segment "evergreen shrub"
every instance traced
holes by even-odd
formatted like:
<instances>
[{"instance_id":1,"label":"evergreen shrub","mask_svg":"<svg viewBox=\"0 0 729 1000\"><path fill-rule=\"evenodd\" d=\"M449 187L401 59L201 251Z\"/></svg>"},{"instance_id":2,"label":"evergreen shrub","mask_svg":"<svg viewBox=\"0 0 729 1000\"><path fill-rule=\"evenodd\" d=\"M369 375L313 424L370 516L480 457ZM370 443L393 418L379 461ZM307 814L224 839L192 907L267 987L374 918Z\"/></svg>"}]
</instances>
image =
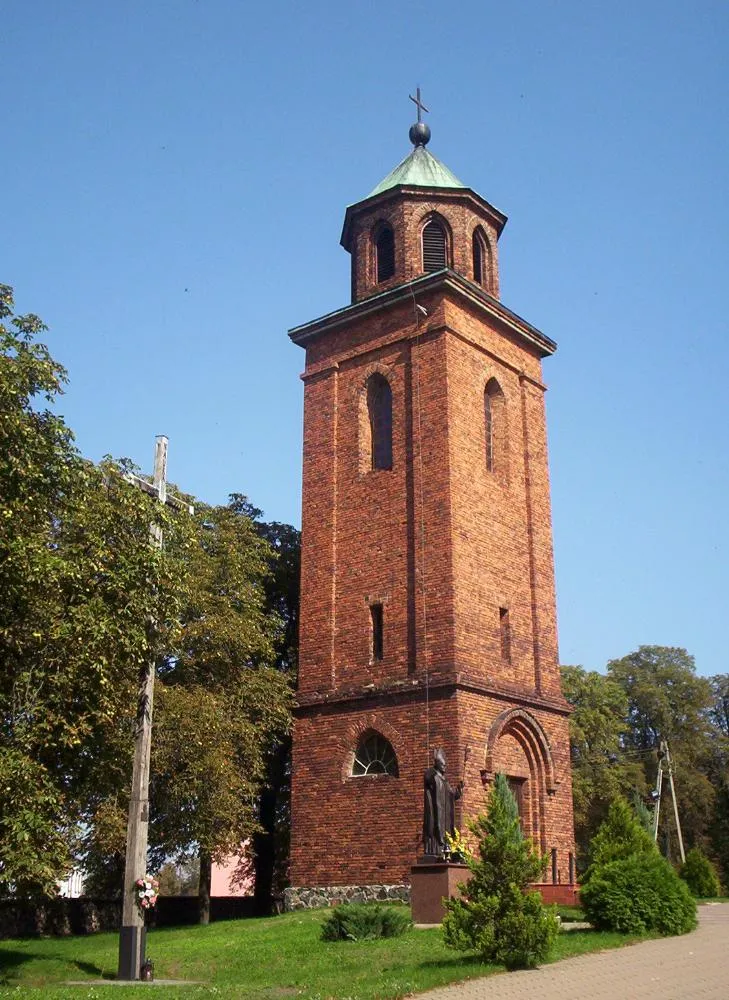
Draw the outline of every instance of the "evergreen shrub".
<instances>
[{"instance_id":1,"label":"evergreen shrub","mask_svg":"<svg viewBox=\"0 0 729 1000\"><path fill-rule=\"evenodd\" d=\"M484 961L506 965L506 969L533 968L548 957L558 932L559 924L554 909L544 907L538 892L528 891L528 885L542 877L547 860L535 852L521 831L516 803L504 775L497 775L488 802L486 814L478 816L469 826L478 843L478 852L467 860L472 876L462 888L461 898L445 901L446 913L443 923L444 942L450 947L463 951L477 950Z\"/></svg>"},{"instance_id":2,"label":"evergreen shrub","mask_svg":"<svg viewBox=\"0 0 729 1000\"><path fill-rule=\"evenodd\" d=\"M690 893L673 868L660 854L653 839L625 800L619 799L611 804L607 817L590 844L590 863L580 891L580 902L587 918L597 929L631 933L656 932L663 935L686 933L696 926L696 905Z\"/></svg>"},{"instance_id":3,"label":"evergreen shrub","mask_svg":"<svg viewBox=\"0 0 729 1000\"><path fill-rule=\"evenodd\" d=\"M628 934L655 932L662 935L673 935L686 933L696 927L696 905L687 886L679 877L671 865L656 851L653 856L637 856L611 861L594 869L589 879L581 888L580 900L587 919L599 930L612 930Z\"/></svg>"},{"instance_id":4,"label":"evergreen shrub","mask_svg":"<svg viewBox=\"0 0 729 1000\"><path fill-rule=\"evenodd\" d=\"M687 852L685 861L679 871L680 877L684 880L694 897L712 897L720 895L721 889L720 883L715 869L711 862L699 848L693 848Z\"/></svg>"},{"instance_id":5,"label":"evergreen shrub","mask_svg":"<svg viewBox=\"0 0 729 1000\"><path fill-rule=\"evenodd\" d=\"M619 797L611 804L606 818L591 841L589 851L590 864L584 881L588 881L592 870L609 862L639 856L652 857L659 854L652 835L642 824L634 811L625 799Z\"/></svg>"},{"instance_id":6,"label":"evergreen shrub","mask_svg":"<svg viewBox=\"0 0 729 1000\"><path fill-rule=\"evenodd\" d=\"M321 940L328 941L348 940L353 941L401 936L412 924L407 909L396 905L360 904L342 904L332 909L322 925Z\"/></svg>"}]
</instances>

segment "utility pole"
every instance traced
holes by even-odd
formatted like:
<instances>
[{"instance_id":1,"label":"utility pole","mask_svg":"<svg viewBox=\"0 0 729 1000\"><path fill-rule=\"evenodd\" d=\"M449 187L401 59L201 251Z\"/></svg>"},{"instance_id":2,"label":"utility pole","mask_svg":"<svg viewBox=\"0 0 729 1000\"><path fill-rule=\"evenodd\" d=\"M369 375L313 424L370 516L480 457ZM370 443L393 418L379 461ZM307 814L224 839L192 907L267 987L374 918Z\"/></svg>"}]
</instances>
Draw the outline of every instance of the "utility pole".
<instances>
[{"instance_id":1,"label":"utility pole","mask_svg":"<svg viewBox=\"0 0 729 1000\"><path fill-rule=\"evenodd\" d=\"M679 846L681 860L682 864L685 863L685 854L676 796L673 777L673 770L669 747L666 741L662 743L665 753L665 758L668 769L669 783L670 787Z\"/></svg>"},{"instance_id":2,"label":"utility pole","mask_svg":"<svg viewBox=\"0 0 729 1000\"><path fill-rule=\"evenodd\" d=\"M663 758L661 749L658 758L658 768L656 782L656 788L654 793L655 803L654 813L653 832L654 841L657 843L659 823L663 775L662 764Z\"/></svg>"},{"instance_id":3,"label":"utility pole","mask_svg":"<svg viewBox=\"0 0 729 1000\"><path fill-rule=\"evenodd\" d=\"M134 886L135 881L146 873L149 811L149 780L155 664L154 657L140 669L135 729L135 743L131 795L129 805L122 909L122 924L119 942L118 980L139 980L145 957L146 930L143 916L138 906ZM153 496L161 503L194 513L194 508L177 497L167 494L166 472L168 439L160 434L156 437L153 481L128 473L126 477L132 484ZM162 528L153 521L150 525L150 539L152 547L162 548Z\"/></svg>"},{"instance_id":4,"label":"utility pole","mask_svg":"<svg viewBox=\"0 0 729 1000\"><path fill-rule=\"evenodd\" d=\"M673 777L673 768L669 749L667 741L661 740L658 756L658 767L656 787L654 795L656 802L654 814L654 840L657 841L661 798L663 779L663 767L666 766L667 770L680 853L681 863L685 863L685 854Z\"/></svg>"}]
</instances>

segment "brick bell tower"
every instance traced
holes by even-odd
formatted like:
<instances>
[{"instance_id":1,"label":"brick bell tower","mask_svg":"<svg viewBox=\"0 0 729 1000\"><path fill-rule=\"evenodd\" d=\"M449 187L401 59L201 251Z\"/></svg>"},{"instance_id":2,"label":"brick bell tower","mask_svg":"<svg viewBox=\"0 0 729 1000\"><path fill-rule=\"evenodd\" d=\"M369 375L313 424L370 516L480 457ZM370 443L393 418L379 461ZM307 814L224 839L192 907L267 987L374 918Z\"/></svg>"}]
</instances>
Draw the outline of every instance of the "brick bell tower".
<instances>
[{"instance_id":1,"label":"brick bell tower","mask_svg":"<svg viewBox=\"0 0 729 1000\"><path fill-rule=\"evenodd\" d=\"M305 349L302 556L299 683L293 745L291 879L293 888L407 883L421 847L423 774L438 746L445 749L450 781L466 778L465 792L457 807L457 825L484 807L484 790L499 770L507 774L518 801L524 829L552 860L546 881L574 882L574 851L567 706L560 689L542 359L556 351L555 343L499 301L497 242L507 218L429 153L430 128L421 122L418 92L418 123L409 130L414 149L365 199L347 208L341 242L352 258L352 304L290 331L291 340Z\"/></svg>"}]
</instances>

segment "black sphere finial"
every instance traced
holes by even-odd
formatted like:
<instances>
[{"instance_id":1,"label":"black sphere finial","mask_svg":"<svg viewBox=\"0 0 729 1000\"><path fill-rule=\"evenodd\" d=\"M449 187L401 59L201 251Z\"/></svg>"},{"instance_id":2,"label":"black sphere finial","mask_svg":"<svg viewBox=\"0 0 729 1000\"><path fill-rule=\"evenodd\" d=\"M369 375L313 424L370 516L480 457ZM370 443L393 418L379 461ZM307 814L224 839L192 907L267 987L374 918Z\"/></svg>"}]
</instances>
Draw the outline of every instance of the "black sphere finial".
<instances>
[{"instance_id":1,"label":"black sphere finial","mask_svg":"<svg viewBox=\"0 0 729 1000\"><path fill-rule=\"evenodd\" d=\"M410 95L410 99L416 104L417 110L417 122L411 126L409 133L409 137L414 146L426 146L431 137L431 131L428 125L422 121L422 111L428 112L429 110L421 101L420 87L416 88L416 97Z\"/></svg>"},{"instance_id":2,"label":"black sphere finial","mask_svg":"<svg viewBox=\"0 0 729 1000\"><path fill-rule=\"evenodd\" d=\"M410 140L414 146L426 146L431 137L431 131L428 125L423 122L417 122L410 127L409 134Z\"/></svg>"}]
</instances>

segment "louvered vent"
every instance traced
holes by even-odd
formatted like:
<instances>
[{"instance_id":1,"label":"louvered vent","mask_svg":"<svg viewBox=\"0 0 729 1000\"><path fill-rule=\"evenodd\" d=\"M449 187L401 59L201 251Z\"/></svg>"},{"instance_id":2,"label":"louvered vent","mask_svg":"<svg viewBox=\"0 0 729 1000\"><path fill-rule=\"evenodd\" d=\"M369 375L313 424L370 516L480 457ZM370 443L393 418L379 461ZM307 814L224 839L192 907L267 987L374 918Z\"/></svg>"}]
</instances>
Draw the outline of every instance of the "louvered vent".
<instances>
[{"instance_id":1,"label":"louvered vent","mask_svg":"<svg viewBox=\"0 0 729 1000\"><path fill-rule=\"evenodd\" d=\"M431 221L424 227L422 235L423 251L423 268L425 272L432 272L440 270L447 266L446 244L446 236L443 227L437 222Z\"/></svg>"},{"instance_id":2,"label":"louvered vent","mask_svg":"<svg viewBox=\"0 0 729 1000\"><path fill-rule=\"evenodd\" d=\"M392 229L386 226L384 226L377 237L376 242L377 274L377 282L380 283L388 279L394 275L395 271L394 248L394 237Z\"/></svg>"}]
</instances>

